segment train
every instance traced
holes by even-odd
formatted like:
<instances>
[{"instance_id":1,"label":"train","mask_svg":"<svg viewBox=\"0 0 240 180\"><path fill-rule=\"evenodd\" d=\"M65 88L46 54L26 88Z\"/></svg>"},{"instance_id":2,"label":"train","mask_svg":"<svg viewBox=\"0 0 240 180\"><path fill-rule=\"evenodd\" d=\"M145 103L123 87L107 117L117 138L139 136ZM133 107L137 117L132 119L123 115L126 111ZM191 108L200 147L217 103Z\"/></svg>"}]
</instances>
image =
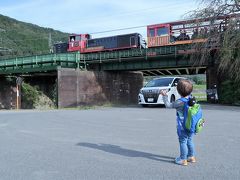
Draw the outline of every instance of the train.
<instances>
[{"instance_id":1,"label":"train","mask_svg":"<svg viewBox=\"0 0 240 180\"><path fill-rule=\"evenodd\" d=\"M139 33L129 33L131 34L126 34L113 36L98 38L91 38L91 35L87 34L70 34L68 38L68 42L63 42L54 44L54 52L57 53L69 52L78 51L81 53L88 53L106 51L120 50L124 49L141 48L145 48L145 43L142 37Z\"/></svg>"},{"instance_id":2,"label":"train","mask_svg":"<svg viewBox=\"0 0 240 180\"><path fill-rule=\"evenodd\" d=\"M235 15L231 15L227 16L218 16L215 20L215 24L211 24L211 18L188 20L157 24L147 26L147 41L145 41L140 33L133 33L97 38L92 38L90 34L70 34L68 38L68 42L61 42L53 44L53 53L61 53L78 51L81 53L89 53L111 51L129 49L134 49L138 48L140 49L156 47L165 46L169 46L181 44L189 44L201 42L206 42L208 35L213 32L219 32L224 31L224 29L227 25L228 20L237 16Z\"/></svg>"}]
</instances>

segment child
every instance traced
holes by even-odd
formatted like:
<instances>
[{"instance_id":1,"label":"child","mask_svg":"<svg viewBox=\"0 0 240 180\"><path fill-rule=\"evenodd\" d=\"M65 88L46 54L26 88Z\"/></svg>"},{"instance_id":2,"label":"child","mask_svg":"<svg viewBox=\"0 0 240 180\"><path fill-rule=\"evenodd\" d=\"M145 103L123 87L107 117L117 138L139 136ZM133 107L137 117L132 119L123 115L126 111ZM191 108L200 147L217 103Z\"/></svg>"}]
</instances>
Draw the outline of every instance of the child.
<instances>
[{"instance_id":1,"label":"child","mask_svg":"<svg viewBox=\"0 0 240 180\"><path fill-rule=\"evenodd\" d=\"M166 108L175 108L177 113L177 132L179 141L180 149L180 157L175 158L175 163L177 164L186 166L189 162L196 162L195 155L195 151L194 147L193 138L194 133L187 132L183 127L183 123L184 115L183 117L184 109L184 102L180 99L176 100L175 102L171 103L168 101L168 96L166 91L162 91L160 92L163 97L164 105L165 103ZM188 98L190 95L192 91L193 87L192 83L188 80L187 79L183 79L178 82L177 89L182 98Z\"/></svg>"}]
</instances>

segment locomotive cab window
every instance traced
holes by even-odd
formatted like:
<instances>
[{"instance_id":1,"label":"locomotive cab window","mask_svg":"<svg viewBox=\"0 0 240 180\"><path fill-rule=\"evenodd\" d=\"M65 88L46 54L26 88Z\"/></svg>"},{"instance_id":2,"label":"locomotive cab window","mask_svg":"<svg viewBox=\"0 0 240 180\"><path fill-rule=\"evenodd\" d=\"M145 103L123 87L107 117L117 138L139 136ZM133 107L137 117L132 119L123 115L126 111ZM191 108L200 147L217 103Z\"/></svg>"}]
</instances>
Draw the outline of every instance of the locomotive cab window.
<instances>
[{"instance_id":1,"label":"locomotive cab window","mask_svg":"<svg viewBox=\"0 0 240 180\"><path fill-rule=\"evenodd\" d=\"M165 27L159 27L161 28L157 28L157 36L165 36L169 34L169 28Z\"/></svg>"},{"instance_id":2,"label":"locomotive cab window","mask_svg":"<svg viewBox=\"0 0 240 180\"><path fill-rule=\"evenodd\" d=\"M70 36L70 41L75 41L75 36Z\"/></svg>"},{"instance_id":3,"label":"locomotive cab window","mask_svg":"<svg viewBox=\"0 0 240 180\"><path fill-rule=\"evenodd\" d=\"M75 41L80 41L81 40L81 36L77 35L79 36L75 36Z\"/></svg>"},{"instance_id":4,"label":"locomotive cab window","mask_svg":"<svg viewBox=\"0 0 240 180\"><path fill-rule=\"evenodd\" d=\"M82 38L78 35L79 36L70 36L70 40L71 42L76 41L80 41L81 39Z\"/></svg>"}]
</instances>

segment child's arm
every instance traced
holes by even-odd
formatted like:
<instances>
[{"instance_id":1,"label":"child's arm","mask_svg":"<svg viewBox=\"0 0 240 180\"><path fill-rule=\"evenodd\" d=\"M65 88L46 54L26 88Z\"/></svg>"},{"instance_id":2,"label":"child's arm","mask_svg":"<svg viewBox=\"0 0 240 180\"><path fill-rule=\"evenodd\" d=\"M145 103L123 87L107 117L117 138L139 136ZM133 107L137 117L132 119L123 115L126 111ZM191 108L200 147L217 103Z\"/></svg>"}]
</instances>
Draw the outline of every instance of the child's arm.
<instances>
[{"instance_id":1,"label":"child's arm","mask_svg":"<svg viewBox=\"0 0 240 180\"><path fill-rule=\"evenodd\" d=\"M167 109L168 108L175 108L176 109L183 106L183 102L179 100L175 100L177 101L171 103L170 101L169 103L167 92L165 91L161 91L160 94L162 95L164 103Z\"/></svg>"}]
</instances>

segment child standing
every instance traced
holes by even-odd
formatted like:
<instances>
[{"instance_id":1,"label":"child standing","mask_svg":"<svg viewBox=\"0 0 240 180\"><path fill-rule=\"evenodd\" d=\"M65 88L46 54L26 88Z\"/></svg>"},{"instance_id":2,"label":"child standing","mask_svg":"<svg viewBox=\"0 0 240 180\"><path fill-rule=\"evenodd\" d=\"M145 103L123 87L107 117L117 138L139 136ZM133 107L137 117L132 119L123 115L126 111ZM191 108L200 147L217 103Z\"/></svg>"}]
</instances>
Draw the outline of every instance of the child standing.
<instances>
[{"instance_id":1,"label":"child standing","mask_svg":"<svg viewBox=\"0 0 240 180\"><path fill-rule=\"evenodd\" d=\"M177 89L178 93L183 97L179 99L172 103L171 104L168 100L168 96L166 91L162 91L160 92L163 97L164 105L165 103L166 108L175 108L177 113L177 133L179 141L180 149L180 156L175 159L175 163L177 164L186 166L189 162L196 162L194 145L193 141L193 137L194 133L191 133L187 131L183 128L184 112L184 103L183 98L188 99L193 89L193 85L190 81L186 79L183 79L178 82Z\"/></svg>"}]
</instances>

